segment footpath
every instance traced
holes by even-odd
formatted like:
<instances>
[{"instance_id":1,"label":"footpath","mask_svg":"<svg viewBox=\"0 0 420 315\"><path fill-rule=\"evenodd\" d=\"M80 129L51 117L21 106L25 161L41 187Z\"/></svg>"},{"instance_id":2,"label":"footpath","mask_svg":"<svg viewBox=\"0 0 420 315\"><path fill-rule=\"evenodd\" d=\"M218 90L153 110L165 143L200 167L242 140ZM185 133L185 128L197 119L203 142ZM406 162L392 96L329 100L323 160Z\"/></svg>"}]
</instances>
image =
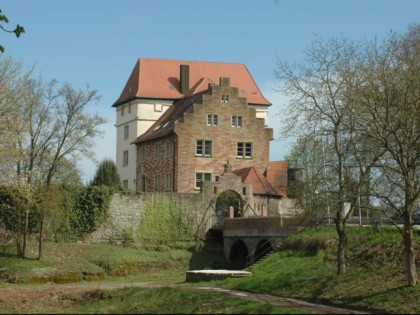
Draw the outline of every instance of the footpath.
<instances>
[{"instance_id":1,"label":"footpath","mask_svg":"<svg viewBox=\"0 0 420 315\"><path fill-rule=\"evenodd\" d=\"M0 310L4 307L11 307L10 303L17 305L30 305L34 303L47 303L51 299L56 299L63 295L75 292L97 290L108 290L131 287L142 287L146 288L159 287L178 287L182 289L197 290L202 290L221 293L244 298L250 300L274 305L284 307L298 309L296 310L310 312L316 314L374 314L369 312L311 303L295 299L276 296L272 295L252 293L243 291L224 289L211 286L187 286L171 281L161 280L163 281L148 281L142 282L110 284L98 283L77 283L57 285L59 284L34 285L19 287L19 285L0 288ZM23 310L18 307L17 309Z\"/></svg>"}]
</instances>

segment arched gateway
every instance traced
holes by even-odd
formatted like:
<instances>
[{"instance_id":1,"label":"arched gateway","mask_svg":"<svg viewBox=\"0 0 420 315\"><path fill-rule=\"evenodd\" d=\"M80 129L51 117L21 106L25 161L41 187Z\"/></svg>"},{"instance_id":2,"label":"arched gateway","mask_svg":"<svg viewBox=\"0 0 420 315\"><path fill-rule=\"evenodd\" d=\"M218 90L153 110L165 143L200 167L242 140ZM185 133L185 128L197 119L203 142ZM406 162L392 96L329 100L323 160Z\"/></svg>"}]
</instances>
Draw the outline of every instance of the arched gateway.
<instances>
[{"instance_id":1,"label":"arched gateway","mask_svg":"<svg viewBox=\"0 0 420 315\"><path fill-rule=\"evenodd\" d=\"M253 195L253 188L251 184L243 183L240 176L230 172L226 172L217 178L215 182L204 182L202 189L203 196L212 196L207 213L207 230L214 235L218 234L223 241L224 253L225 258L230 262L233 269L242 269L270 251L279 248L282 244L284 239L294 232L295 228L290 227L286 228L282 226L282 221L280 216L268 216L268 211L257 211L254 206L258 202Z\"/></svg>"}]
</instances>

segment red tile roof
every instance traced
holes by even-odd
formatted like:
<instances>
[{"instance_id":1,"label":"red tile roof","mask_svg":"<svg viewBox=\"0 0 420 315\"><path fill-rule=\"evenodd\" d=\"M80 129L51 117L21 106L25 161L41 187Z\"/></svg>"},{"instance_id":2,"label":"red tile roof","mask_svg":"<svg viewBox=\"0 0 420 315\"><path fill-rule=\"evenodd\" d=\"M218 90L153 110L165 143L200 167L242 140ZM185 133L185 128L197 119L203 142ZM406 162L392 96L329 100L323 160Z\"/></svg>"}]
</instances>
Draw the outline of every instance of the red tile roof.
<instances>
[{"instance_id":1,"label":"red tile roof","mask_svg":"<svg viewBox=\"0 0 420 315\"><path fill-rule=\"evenodd\" d=\"M268 195L278 196L280 197L281 195L277 189L254 167L250 167L241 169L233 171L234 174L241 177L242 182L247 184L251 184L253 188L253 194Z\"/></svg>"},{"instance_id":2,"label":"red tile roof","mask_svg":"<svg viewBox=\"0 0 420 315\"><path fill-rule=\"evenodd\" d=\"M287 192L288 176L288 161L270 161L269 163L269 167L267 168L266 175L267 179L276 187L283 196L286 196Z\"/></svg>"},{"instance_id":3,"label":"red tile roof","mask_svg":"<svg viewBox=\"0 0 420 315\"><path fill-rule=\"evenodd\" d=\"M133 144L154 139L168 135L173 132L176 121L183 118L184 113L190 111L193 103L196 98L199 97L199 94L193 94L177 101L164 112L158 119L146 132L141 135L134 141L130 144Z\"/></svg>"},{"instance_id":4,"label":"red tile roof","mask_svg":"<svg viewBox=\"0 0 420 315\"><path fill-rule=\"evenodd\" d=\"M229 77L231 86L238 87L240 96L247 98L249 104L256 104L270 106L271 104L262 94L246 66L242 64L216 62L198 61L185 61L164 59L144 58L140 58L137 62L120 96L112 106L114 107L136 98L174 99L175 100L184 97L180 92L180 65L189 65L189 86L197 93L201 92L207 89L208 81L219 82L220 77Z\"/></svg>"}]
</instances>

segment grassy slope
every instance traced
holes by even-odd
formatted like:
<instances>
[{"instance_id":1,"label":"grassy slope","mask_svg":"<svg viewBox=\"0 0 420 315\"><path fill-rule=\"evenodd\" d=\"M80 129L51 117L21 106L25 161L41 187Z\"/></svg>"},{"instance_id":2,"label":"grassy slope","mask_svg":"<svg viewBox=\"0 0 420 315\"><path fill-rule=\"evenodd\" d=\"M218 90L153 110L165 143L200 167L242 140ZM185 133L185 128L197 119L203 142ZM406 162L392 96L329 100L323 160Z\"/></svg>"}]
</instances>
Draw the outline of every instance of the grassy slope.
<instances>
[{"instance_id":1,"label":"grassy slope","mask_svg":"<svg viewBox=\"0 0 420 315\"><path fill-rule=\"evenodd\" d=\"M420 285L413 288L406 286L404 255L402 248L401 235L393 228L376 228L348 227L348 249L347 253L348 271L345 275L337 276L335 256L337 238L333 226L323 226L298 234L289 240L287 250L276 253L254 267L252 277L213 282L218 286L298 298L325 303L396 313L420 313ZM36 244L31 242L28 260L17 259L13 254L13 247L0 252L0 267L6 268L11 276L22 282L60 282L104 279L120 279L128 282L134 274L135 280L165 279L170 278L184 281L186 270L221 265L219 260L216 265L212 260L220 254L217 250L195 251L191 246L174 250L146 251L134 248L110 245L68 244L47 243L44 251L46 259L40 262L34 259ZM151 294L159 300L159 293L154 289L147 293L138 293L135 289L131 294ZM182 292L164 294L173 294L172 299L186 299ZM116 292L106 298L113 301L118 299ZM180 301L172 305L184 305ZM418 232L415 239L419 239ZM122 278L117 276L131 276Z\"/></svg>"},{"instance_id":2,"label":"grassy slope","mask_svg":"<svg viewBox=\"0 0 420 315\"><path fill-rule=\"evenodd\" d=\"M298 298L325 303L395 313L420 313L420 284L416 287L408 287L405 274L405 258L402 245L401 236L393 227L382 228L348 227L348 246L347 255L348 269L345 275L337 276L335 255L337 239L334 228L324 226L296 235L288 241L289 249L275 254L253 268L253 278L230 279L221 285L231 288ZM418 241L420 233L415 233ZM420 256L416 261L419 267Z\"/></svg>"}]
</instances>

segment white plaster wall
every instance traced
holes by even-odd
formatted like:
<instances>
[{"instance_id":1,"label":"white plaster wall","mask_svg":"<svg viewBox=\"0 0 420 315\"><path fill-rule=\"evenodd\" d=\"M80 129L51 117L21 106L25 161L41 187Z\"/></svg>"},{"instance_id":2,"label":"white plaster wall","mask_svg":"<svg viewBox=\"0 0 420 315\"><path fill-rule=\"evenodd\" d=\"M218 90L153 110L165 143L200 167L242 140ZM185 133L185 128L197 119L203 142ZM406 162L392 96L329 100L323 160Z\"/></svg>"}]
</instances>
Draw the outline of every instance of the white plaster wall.
<instances>
[{"instance_id":1,"label":"white plaster wall","mask_svg":"<svg viewBox=\"0 0 420 315\"><path fill-rule=\"evenodd\" d=\"M172 102L171 100L147 100L137 99L125 104L119 105L116 109L116 125L117 130L116 134L117 138L116 145L116 164L123 186L124 180L128 180L128 189L132 191L136 191L136 145L131 143L139 136L149 129L152 124L171 106ZM123 167L123 152L128 150L128 165ZM124 139L124 126L129 125L129 135L128 139ZM125 113L122 115L122 110Z\"/></svg>"},{"instance_id":2,"label":"white plaster wall","mask_svg":"<svg viewBox=\"0 0 420 315\"><path fill-rule=\"evenodd\" d=\"M268 106L249 105L248 105L249 108L254 108L256 111L256 117L259 118L263 118L265 123L265 127L268 127Z\"/></svg>"}]
</instances>

